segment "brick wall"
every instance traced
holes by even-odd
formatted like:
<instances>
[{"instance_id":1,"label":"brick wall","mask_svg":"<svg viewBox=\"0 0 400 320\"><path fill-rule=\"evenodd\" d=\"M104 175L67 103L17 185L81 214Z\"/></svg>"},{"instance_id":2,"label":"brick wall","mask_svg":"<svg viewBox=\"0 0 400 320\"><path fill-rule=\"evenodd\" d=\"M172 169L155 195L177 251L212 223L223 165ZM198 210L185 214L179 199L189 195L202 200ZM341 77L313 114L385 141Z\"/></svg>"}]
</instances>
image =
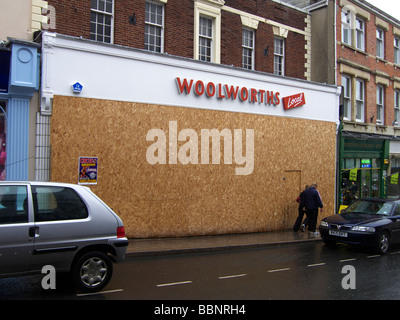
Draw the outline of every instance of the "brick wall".
<instances>
[{"instance_id":1,"label":"brick wall","mask_svg":"<svg viewBox=\"0 0 400 320\"><path fill-rule=\"evenodd\" d=\"M170 0L165 6L164 37L164 52L170 54L189 58L193 58L194 50L194 0ZM145 0L117 0L114 6L114 44L144 49L145 9ZM59 33L86 38L90 38L90 0L48 0L48 3L56 8L57 22L55 31ZM229 7L283 24L303 31L306 25L304 21L306 14L297 10L284 6L272 1L262 0L226 0L224 5ZM242 63L242 24L240 15L221 9L221 63L241 67ZM289 31L285 46L285 75L298 78L305 79L305 62L304 35ZM273 72L273 62L274 36L271 24L260 23L256 32L255 64L258 71ZM129 23L129 17L135 14L136 24ZM263 54L268 47L268 55Z\"/></svg>"},{"instance_id":2,"label":"brick wall","mask_svg":"<svg viewBox=\"0 0 400 320\"><path fill-rule=\"evenodd\" d=\"M389 85L385 87L385 104L384 125L391 126L394 119L394 78L400 78L400 67L394 64L394 39L393 24L388 24L389 29L385 31L385 56L384 60L376 58L376 32L377 28L375 15L371 14L369 19L363 19L365 23L365 53L352 47L341 43L341 7L339 11L336 17L337 25L337 38L338 42L337 49L337 53L338 61L352 66L356 69L358 68L362 71L370 75L370 80L365 82L365 122L368 123L376 124L377 114L376 100L377 78L384 79ZM338 84L341 85L341 77L340 68L338 68Z\"/></svg>"}]
</instances>

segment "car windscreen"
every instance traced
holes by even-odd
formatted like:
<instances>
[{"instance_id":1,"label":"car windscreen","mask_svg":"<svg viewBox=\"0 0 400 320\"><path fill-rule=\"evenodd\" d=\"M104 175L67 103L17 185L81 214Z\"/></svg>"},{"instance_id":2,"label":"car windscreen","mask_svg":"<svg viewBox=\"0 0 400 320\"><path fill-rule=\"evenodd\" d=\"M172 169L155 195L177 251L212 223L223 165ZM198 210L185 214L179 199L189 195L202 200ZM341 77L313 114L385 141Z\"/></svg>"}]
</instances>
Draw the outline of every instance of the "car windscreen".
<instances>
[{"instance_id":1,"label":"car windscreen","mask_svg":"<svg viewBox=\"0 0 400 320\"><path fill-rule=\"evenodd\" d=\"M381 215L389 215L393 206L393 203L389 202L382 202L370 200L358 200L349 206L345 211L346 212L358 213L362 214Z\"/></svg>"}]
</instances>

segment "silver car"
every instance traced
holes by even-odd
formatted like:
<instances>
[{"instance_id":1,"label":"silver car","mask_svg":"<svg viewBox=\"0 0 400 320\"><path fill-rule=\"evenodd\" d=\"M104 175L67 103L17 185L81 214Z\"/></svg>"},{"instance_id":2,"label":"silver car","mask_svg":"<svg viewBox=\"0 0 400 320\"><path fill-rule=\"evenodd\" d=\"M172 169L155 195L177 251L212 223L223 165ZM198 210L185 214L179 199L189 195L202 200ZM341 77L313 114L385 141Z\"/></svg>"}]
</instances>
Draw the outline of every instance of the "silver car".
<instances>
[{"instance_id":1,"label":"silver car","mask_svg":"<svg viewBox=\"0 0 400 320\"><path fill-rule=\"evenodd\" d=\"M77 289L84 292L96 292L105 287L111 278L113 270L113 262L119 262L124 259L128 244L122 220L101 200L87 187L73 184L40 182L0 182L0 277L6 277L41 272L43 267L47 265L53 266L57 272L69 272Z\"/></svg>"}]
</instances>

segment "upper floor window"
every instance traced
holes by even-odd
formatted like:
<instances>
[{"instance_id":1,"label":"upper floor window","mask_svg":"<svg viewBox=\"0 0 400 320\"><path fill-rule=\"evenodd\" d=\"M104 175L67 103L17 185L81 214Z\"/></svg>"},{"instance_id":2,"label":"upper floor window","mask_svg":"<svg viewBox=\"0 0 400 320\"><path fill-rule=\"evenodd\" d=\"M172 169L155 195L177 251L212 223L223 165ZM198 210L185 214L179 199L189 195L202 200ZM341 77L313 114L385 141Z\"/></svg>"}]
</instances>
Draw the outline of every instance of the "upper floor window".
<instances>
[{"instance_id":1,"label":"upper floor window","mask_svg":"<svg viewBox=\"0 0 400 320\"><path fill-rule=\"evenodd\" d=\"M279 75L284 75L284 62L285 52L284 43L284 39L279 37L275 37L274 40L274 74Z\"/></svg>"},{"instance_id":2,"label":"upper floor window","mask_svg":"<svg viewBox=\"0 0 400 320\"><path fill-rule=\"evenodd\" d=\"M360 79L356 79L356 121L360 122L364 122L365 120L365 98L364 81Z\"/></svg>"},{"instance_id":3,"label":"upper floor window","mask_svg":"<svg viewBox=\"0 0 400 320\"><path fill-rule=\"evenodd\" d=\"M400 37L395 37L394 40L394 63L398 65L400 65Z\"/></svg>"},{"instance_id":4,"label":"upper floor window","mask_svg":"<svg viewBox=\"0 0 400 320\"><path fill-rule=\"evenodd\" d=\"M344 99L343 108L343 119L346 120L351 120L351 78L347 76L342 76L343 95Z\"/></svg>"},{"instance_id":5,"label":"upper floor window","mask_svg":"<svg viewBox=\"0 0 400 320\"><path fill-rule=\"evenodd\" d=\"M357 17L356 20L356 48L360 50L365 51L365 21Z\"/></svg>"},{"instance_id":6,"label":"upper floor window","mask_svg":"<svg viewBox=\"0 0 400 320\"><path fill-rule=\"evenodd\" d=\"M242 67L248 69L253 70L254 68L254 30L248 29L243 29L242 32Z\"/></svg>"},{"instance_id":7,"label":"upper floor window","mask_svg":"<svg viewBox=\"0 0 400 320\"><path fill-rule=\"evenodd\" d=\"M400 125L400 90L395 90L394 95L394 107L395 115L394 113L395 119L394 117L395 123L395 125L398 126Z\"/></svg>"},{"instance_id":8,"label":"upper floor window","mask_svg":"<svg viewBox=\"0 0 400 320\"><path fill-rule=\"evenodd\" d=\"M150 51L157 52L163 52L163 44L164 6L160 4L152 2L146 2L145 13L145 49Z\"/></svg>"},{"instance_id":9,"label":"upper floor window","mask_svg":"<svg viewBox=\"0 0 400 320\"><path fill-rule=\"evenodd\" d=\"M376 52L377 58L384 59L384 31L381 29L379 27L376 31L377 54Z\"/></svg>"},{"instance_id":10,"label":"upper floor window","mask_svg":"<svg viewBox=\"0 0 400 320\"><path fill-rule=\"evenodd\" d=\"M351 45L352 43L351 23L351 16L350 12L348 12L342 11L341 17L342 29L342 42L348 45Z\"/></svg>"},{"instance_id":11,"label":"upper floor window","mask_svg":"<svg viewBox=\"0 0 400 320\"><path fill-rule=\"evenodd\" d=\"M113 39L113 34L112 30L113 26L113 0L91 0L90 38L97 41L107 43L112 43Z\"/></svg>"},{"instance_id":12,"label":"upper floor window","mask_svg":"<svg viewBox=\"0 0 400 320\"><path fill-rule=\"evenodd\" d=\"M381 85L377 85L376 101L377 109L377 124L384 124L384 87Z\"/></svg>"},{"instance_id":13,"label":"upper floor window","mask_svg":"<svg viewBox=\"0 0 400 320\"><path fill-rule=\"evenodd\" d=\"M201 16L199 20L199 60L211 62L212 61L213 41L213 19L211 19L207 17Z\"/></svg>"}]
</instances>

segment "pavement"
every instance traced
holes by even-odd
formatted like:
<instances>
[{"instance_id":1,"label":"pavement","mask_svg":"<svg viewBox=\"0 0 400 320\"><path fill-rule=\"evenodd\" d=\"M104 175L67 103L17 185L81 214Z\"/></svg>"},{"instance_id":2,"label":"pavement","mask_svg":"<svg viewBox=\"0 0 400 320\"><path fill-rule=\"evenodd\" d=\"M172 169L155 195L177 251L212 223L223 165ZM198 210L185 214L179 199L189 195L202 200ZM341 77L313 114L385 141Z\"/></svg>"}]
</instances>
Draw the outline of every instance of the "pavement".
<instances>
[{"instance_id":1,"label":"pavement","mask_svg":"<svg viewBox=\"0 0 400 320\"><path fill-rule=\"evenodd\" d=\"M136 256L161 255L183 253L188 253L209 252L233 249L260 248L269 246L304 242L315 241L321 241L320 235L312 235L307 232L294 232L291 230L273 231L258 233L234 234L190 237L170 238L134 239L129 239L129 243L126 255L129 257Z\"/></svg>"}]
</instances>

